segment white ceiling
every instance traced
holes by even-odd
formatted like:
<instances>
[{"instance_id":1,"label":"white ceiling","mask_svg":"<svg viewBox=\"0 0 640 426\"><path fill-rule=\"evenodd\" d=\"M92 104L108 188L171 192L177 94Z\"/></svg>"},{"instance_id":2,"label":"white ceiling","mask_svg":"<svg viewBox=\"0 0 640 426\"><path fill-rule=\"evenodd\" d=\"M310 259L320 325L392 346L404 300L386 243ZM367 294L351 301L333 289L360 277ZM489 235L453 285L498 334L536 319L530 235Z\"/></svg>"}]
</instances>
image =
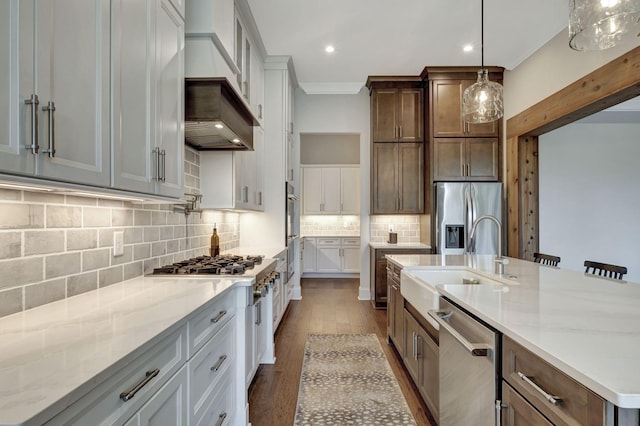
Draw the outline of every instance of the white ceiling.
<instances>
[{"instance_id":1,"label":"white ceiling","mask_svg":"<svg viewBox=\"0 0 640 426\"><path fill-rule=\"evenodd\" d=\"M299 85L308 93L333 93L355 91L362 87L369 75L419 75L425 66L479 66L481 61L481 0L247 0L258 28L268 55L288 55L292 57ZM485 64L501 66L511 70L566 27L568 22L568 0L485 0L484 32ZM475 50L469 53L462 52L464 44L474 44ZM329 44L335 45L334 54L326 54L323 49Z\"/></svg>"}]
</instances>

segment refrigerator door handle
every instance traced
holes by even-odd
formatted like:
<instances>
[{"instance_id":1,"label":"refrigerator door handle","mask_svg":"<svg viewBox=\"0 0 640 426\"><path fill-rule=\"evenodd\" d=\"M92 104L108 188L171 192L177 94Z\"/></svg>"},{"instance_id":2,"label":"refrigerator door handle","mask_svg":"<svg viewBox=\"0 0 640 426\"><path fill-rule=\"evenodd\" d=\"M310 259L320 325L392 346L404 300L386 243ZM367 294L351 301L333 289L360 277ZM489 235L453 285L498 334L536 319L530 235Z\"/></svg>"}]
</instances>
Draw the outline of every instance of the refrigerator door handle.
<instances>
[{"instance_id":1,"label":"refrigerator door handle","mask_svg":"<svg viewBox=\"0 0 640 426\"><path fill-rule=\"evenodd\" d=\"M465 222L464 226L465 240L465 253L472 254L474 250L474 241L470 237L470 231L473 221L473 205L470 191L470 187L466 187L464 192L465 202Z\"/></svg>"}]
</instances>

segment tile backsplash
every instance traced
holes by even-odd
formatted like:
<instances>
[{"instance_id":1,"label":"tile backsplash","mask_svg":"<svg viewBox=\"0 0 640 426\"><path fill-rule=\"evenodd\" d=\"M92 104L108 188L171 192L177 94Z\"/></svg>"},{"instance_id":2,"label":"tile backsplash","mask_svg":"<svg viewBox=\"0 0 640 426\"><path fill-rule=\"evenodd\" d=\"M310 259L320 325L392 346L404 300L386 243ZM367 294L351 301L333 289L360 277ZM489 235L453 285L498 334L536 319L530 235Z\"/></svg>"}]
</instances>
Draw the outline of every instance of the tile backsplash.
<instances>
[{"instance_id":1,"label":"tile backsplash","mask_svg":"<svg viewBox=\"0 0 640 426\"><path fill-rule=\"evenodd\" d=\"M360 235L360 220L359 216L351 215L302 215L300 218L300 232L301 236L315 236L319 235L336 236L342 235L353 236Z\"/></svg>"},{"instance_id":2,"label":"tile backsplash","mask_svg":"<svg viewBox=\"0 0 640 426\"><path fill-rule=\"evenodd\" d=\"M174 212L172 204L135 204L125 201L0 189L0 316L4 316L149 273L154 267L202 254L208 254L213 224L217 224L222 252L238 247L240 238L238 213L208 211L186 215L181 212ZM199 192L199 154L188 147L185 151L185 192ZM124 255L113 257L113 234L116 230L124 232Z\"/></svg>"},{"instance_id":3,"label":"tile backsplash","mask_svg":"<svg viewBox=\"0 0 640 426\"><path fill-rule=\"evenodd\" d=\"M379 243L388 242L389 227L392 226L394 231L398 233L398 243L417 243L421 242L421 216L415 215L370 215L370 242Z\"/></svg>"}]
</instances>

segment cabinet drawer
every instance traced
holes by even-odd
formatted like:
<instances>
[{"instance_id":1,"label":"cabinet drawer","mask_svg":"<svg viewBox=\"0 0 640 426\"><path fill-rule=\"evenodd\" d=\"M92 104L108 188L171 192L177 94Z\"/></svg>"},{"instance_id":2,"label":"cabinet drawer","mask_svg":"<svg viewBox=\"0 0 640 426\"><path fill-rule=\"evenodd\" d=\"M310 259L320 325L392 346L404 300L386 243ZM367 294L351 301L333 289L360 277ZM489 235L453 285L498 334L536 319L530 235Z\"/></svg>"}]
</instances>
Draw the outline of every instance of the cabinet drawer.
<instances>
[{"instance_id":1,"label":"cabinet drawer","mask_svg":"<svg viewBox=\"0 0 640 426\"><path fill-rule=\"evenodd\" d=\"M132 361L105 381L50 421L47 425L76 425L80 426L98 424L104 425L121 424L139 410L154 393L177 372L186 361L186 324ZM128 392L134 395L126 401L122 400L121 395ZM142 384L146 379L150 379L136 392L131 392L137 385Z\"/></svg>"},{"instance_id":2,"label":"cabinet drawer","mask_svg":"<svg viewBox=\"0 0 640 426\"><path fill-rule=\"evenodd\" d=\"M235 306L233 298L234 293L231 291L217 297L189 320L189 352L190 356L196 352L235 315Z\"/></svg>"},{"instance_id":3,"label":"cabinet drawer","mask_svg":"<svg viewBox=\"0 0 640 426\"><path fill-rule=\"evenodd\" d=\"M603 425L605 418L605 401L593 392L509 338L504 335L503 342L503 378L516 390L536 408L555 424L582 425ZM560 399L556 404L548 401L541 392L521 376L525 376L543 391Z\"/></svg>"},{"instance_id":4,"label":"cabinet drawer","mask_svg":"<svg viewBox=\"0 0 640 426\"><path fill-rule=\"evenodd\" d=\"M235 424L233 419L236 408L235 403L236 399L233 384L233 370L228 370L221 379L211 399L209 404L204 411L202 417L196 422L192 422L191 425L202 426L221 426Z\"/></svg>"},{"instance_id":5,"label":"cabinet drawer","mask_svg":"<svg viewBox=\"0 0 640 426\"><path fill-rule=\"evenodd\" d=\"M344 238L344 236L341 240L341 243L343 247L350 246L359 247L360 245L360 238Z\"/></svg>"},{"instance_id":6,"label":"cabinet drawer","mask_svg":"<svg viewBox=\"0 0 640 426\"><path fill-rule=\"evenodd\" d=\"M341 243L340 238L317 238L316 245L319 246L340 246Z\"/></svg>"},{"instance_id":7,"label":"cabinet drawer","mask_svg":"<svg viewBox=\"0 0 640 426\"><path fill-rule=\"evenodd\" d=\"M505 426L531 425L540 426L551 426L552 424L528 402L504 381L502 381L502 401L505 406L502 413L502 425Z\"/></svg>"},{"instance_id":8,"label":"cabinet drawer","mask_svg":"<svg viewBox=\"0 0 640 426\"><path fill-rule=\"evenodd\" d=\"M235 362L235 331L234 322L227 322L218 333L204 345L189 362L190 412L190 423L201 417L215 391L219 388L222 379L229 370L233 375ZM225 386L228 392L233 393L233 388Z\"/></svg>"}]
</instances>

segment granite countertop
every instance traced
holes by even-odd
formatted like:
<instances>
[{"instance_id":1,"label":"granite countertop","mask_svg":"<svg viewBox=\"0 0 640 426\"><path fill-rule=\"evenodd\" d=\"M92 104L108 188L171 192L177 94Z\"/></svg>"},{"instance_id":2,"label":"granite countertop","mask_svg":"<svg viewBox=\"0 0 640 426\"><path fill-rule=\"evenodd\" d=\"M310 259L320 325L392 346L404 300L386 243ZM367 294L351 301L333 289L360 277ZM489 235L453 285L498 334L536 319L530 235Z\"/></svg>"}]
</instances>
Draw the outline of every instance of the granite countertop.
<instances>
[{"instance_id":1,"label":"granite countertop","mask_svg":"<svg viewBox=\"0 0 640 426\"><path fill-rule=\"evenodd\" d=\"M35 417L43 422L60 412L72 401L80 397L112 374L111 367L124 363L143 346L165 335L190 314L217 296L236 286L251 286L256 277L194 278L157 277L136 278L18 313L0 319L0 339L2 343L0 354L0 424L22 424Z\"/></svg>"},{"instance_id":2,"label":"granite countertop","mask_svg":"<svg viewBox=\"0 0 640 426\"><path fill-rule=\"evenodd\" d=\"M401 256L388 256L391 261L407 269L441 269L445 268L474 270L497 279L508 279L518 283L511 285L477 285L449 284L436 286L439 293L453 301L536 354L607 400L622 408L640 408L640 303L640 284L588 275L581 272L545 266L532 262L510 258L502 278L493 274L493 256L447 256L441 255Z\"/></svg>"},{"instance_id":3,"label":"granite countertop","mask_svg":"<svg viewBox=\"0 0 640 426\"><path fill-rule=\"evenodd\" d=\"M391 249L395 248L400 249L431 249L431 246L426 244L420 243L404 243L402 242L394 244L386 242L370 242L369 245L371 248L378 249Z\"/></svg>"}]
</instances>

